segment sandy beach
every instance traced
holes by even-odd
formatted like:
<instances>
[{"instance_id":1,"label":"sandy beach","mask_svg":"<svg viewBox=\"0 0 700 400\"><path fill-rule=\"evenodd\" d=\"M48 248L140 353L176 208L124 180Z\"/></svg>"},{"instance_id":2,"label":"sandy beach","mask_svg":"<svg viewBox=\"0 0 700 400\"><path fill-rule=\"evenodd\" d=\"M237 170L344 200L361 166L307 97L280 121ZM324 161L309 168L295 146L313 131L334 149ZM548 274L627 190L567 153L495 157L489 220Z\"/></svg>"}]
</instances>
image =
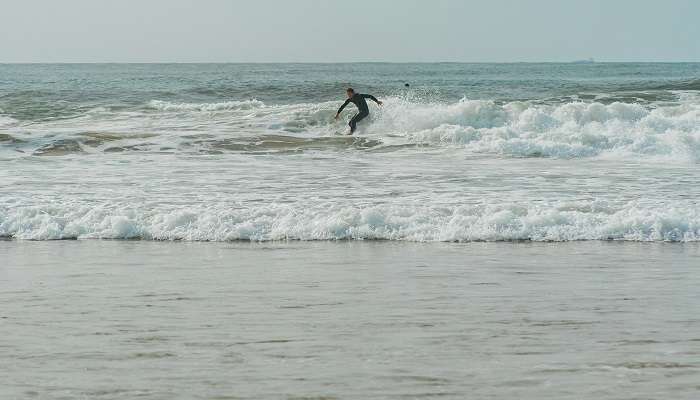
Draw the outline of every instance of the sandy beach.
<instances>
[{"instance_id":1,"label":"sandy beach","mask_svg":"<svg viewBox=\"0 0 700 400\"><path fill-rule=\"evenodd\" d=\"M84 241L0 241L0 300L1 398L179 399L490 398L547 399L574 398L618 399L697 398L700 375L700 311L698 298L700 245L694 244L608 242L424 244L376 241L237 243L207 243L90 240Z\"/></svg>"}]
</instances>

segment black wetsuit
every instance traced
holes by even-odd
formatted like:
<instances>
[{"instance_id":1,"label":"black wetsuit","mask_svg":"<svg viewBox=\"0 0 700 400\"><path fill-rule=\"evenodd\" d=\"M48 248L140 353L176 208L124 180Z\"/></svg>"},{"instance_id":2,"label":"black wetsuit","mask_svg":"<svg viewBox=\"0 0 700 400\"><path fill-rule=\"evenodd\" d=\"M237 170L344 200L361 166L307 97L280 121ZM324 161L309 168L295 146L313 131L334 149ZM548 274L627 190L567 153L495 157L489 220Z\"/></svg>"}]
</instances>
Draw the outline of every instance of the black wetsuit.
<instances>
[{"instance_id":1,"label":"black wetsuit","mask_svg":"<svg viewBox=\"0 0 700 400\"><path fill-rule=\"evenodd\" d=\"M357 106L359 113L357 114L350 120L349 125L351 129L351 133L356 130L356 124L363 119L369 115L369 111L367 103L364 98L368 98L376 102L379 102L373 95L365 94L355 93L352 97L348 98L344 103L338 110L339 115L345 107L351 102Z\"/></svg>"}]
</instances>

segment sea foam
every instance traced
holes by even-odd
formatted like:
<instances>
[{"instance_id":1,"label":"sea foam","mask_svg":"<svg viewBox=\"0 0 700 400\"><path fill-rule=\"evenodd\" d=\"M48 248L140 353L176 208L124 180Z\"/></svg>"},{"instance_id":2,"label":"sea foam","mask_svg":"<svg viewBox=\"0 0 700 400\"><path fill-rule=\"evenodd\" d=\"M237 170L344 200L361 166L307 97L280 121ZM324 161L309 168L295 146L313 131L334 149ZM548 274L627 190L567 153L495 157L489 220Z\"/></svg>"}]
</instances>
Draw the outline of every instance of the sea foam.
<instances>
[{"instance_id":1,"label":"sea foam","mask_svg":"<svg viewBox=\"0 0 700 400\"><path fill-rule=\"evenodd\" d=\"M590 157L608 153L625 156L644 155L679 158L692 162L700 161L700 99L692 93L679 93L679 104L658 106L616 102L608 104L581 101L556 104L540 104L529 102L498 103L490 100L474 100L464 99L451 103L424 102L400 97L386 97L383 107L372 107L372 115L368 121L360 124L360 135L367 135L395 143L400 136L407 143L431 146L461 147L471 152L522 157L548 157L567 158ZM244 122L261 130L260 134L286 131L317 136L342 133L344 124L332 121L338 102L279 105L268 105L256 100L193 104L175 104L153 100L149 103L150 107L159 110L197 113L219 111L233 114L210 117ZM344 115L346 121L352 116L351 112ZM255 113L239 113L246 110L255 110Z\"/></svg>"},{"instance_id":2,"label":"sea foam","mask_svg":"<svg viewBox=\"0 0 700 400\"><path fill-rule=\"evenodd\" d=\"M0 236L22 239L40 240L88 238L205 241L340 240L350 239L416 241L561 241L586 240L663 241L696 241L700 239L700 210L694 204L649 206L633 202L616 206L602 202L581 201L577 202L556 202L529 206L510 203L444 207L397 205L378 205L363 207L330 203L284 205L272 204L256 207L231 207L224 204L175 209L127 207L105 204L99 206L63 205L20 207L0 210Z\"/></svg>"},{"instance_id":3,"label":"sea foam","mask_svg":"<svg viewBox=\"0 0 700 400\"><path fill-rule=\"evenodd\" d=\"M153 100L148 103L148 107L162 111L201 111L206 112L232 110L247 110L257 108L264 107L264 102L253 99L252 100L234 101L229 101L213 103L179 103L157 100Z\"/></svg>"},{"instance_id":4,"label":"sea foam","mask_svg":"<svg viewBox=\"0 0 700 400\"><path fill-rule=\"evenodd\" d=\"M390 132L402 135L410 142L429 145L458 146L473 152L502 154L513 156L539 156L564 158L587 157L608 153L682 157L695 163L700 157L700 103L694 101L674 106L651 108L640 105L616 102L611 104L572 102L556 105L541 105L519 102L500 104L491 101L465 100L447 105L410 103L391 99L366 131L375 133Z\"/></svg>"},{"instance_id":5,"label":"sea foam","mask_svg":"<svg viewBox=\"0 0 700 400\"><path fill-rule=\"evenodd\" d=\"M580 158L602 156L626 157L641 160L661 159L695 163L700 161L700 96L691 92L679 92L677 101L668 104L610 103L571 101L548 104L533 102L503 102L464 99L454 102L425 101L411 97L386 97L382 108L371 104L371 116L360 124L358 134L405 151L420 151L421 147L446 148L460 148L469 153L516 157ZM341 103L337 101L290 104L267 104L255 99L226 101L211 103L177 103L158 100L150 100L138 111L109 110L105 109L74 118L44 121L22 126L18 133L25 142L23 151L31 153L53 141L75 141L91 148L85 137L84 132L109 133L149 133L149 142L137 143L139 151L164 148L196 149L201 142L193 145L187 141L193 133L202 134L221 140L240 137L243 131L255 143L267 135L291 134L310 140L347 133L346 123L355 112L344 112L341 121L334 121L335 112ZM0 124L16 124L12 118L3 117Z\"/></svg>"}]
</instances>

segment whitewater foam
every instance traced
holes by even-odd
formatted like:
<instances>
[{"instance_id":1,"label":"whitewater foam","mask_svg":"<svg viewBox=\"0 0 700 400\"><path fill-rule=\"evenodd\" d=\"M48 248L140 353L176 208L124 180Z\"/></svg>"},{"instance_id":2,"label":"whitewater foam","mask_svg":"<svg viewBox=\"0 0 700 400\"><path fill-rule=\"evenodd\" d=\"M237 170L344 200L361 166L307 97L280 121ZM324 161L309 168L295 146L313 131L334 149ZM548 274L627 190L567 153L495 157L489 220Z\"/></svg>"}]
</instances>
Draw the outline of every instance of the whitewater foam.
<instances>
[{"instance_id":1,"label":"whitewater foam","mask_svg":"<svg viewBox=\"0 0 700 400\"><path fill-rule=\"evenodd\" d=\"M6 128L14 125L18 122L17 120L13 118L8 116L0 115L0 128Z\"/></svg>"},{"instance_id":2,"label":"whitewater foam","mask_svg":"<svg viewBox=\"0 0 700 400\"><path fill-rule=\"evenodd\" d=\"M360 207L331 203L282 205L273 203L266 206L233 208L223 205L170 209L148 209L105 204L97 207L82 205L61 205L22 207L2 210L0 214L0 236L34 240L101 238L106 239L122 239L214 241L248 240L252 241L373 239L411 241L562 241L585 240L668 241L700 241L700 210L694 204L649 207L632 201L617 208L603 202L582 202L560 202L528 206L508 203L445 207L383 205Z\"/></svg>"},{"instance_id":3,"label":"whitewater foam","mask_svg":"<svg viewBox=\"0 0 700 400\"><path fill-rule=\"evenodd\" d=\"M694 93L678 92L678 101L673 104L646 105L616 102L608 104L578 101L558 104L544 104L523 101L500 103L495 101L463 99L455 103L422 102L412 97L386 97L382 108L372 105L372 116L360 126L360 135L409 151L405 144L436 147L461 148L470 153L491 154L514 157L580 158L611 155L645 160L660 159L695 163L700 160L700 97ZM30 153L55 141L85 143L84 132L127 134L147 133L152 136L148 142L125 143L138 146L139 150L167 148L193 149L188 138L204 133L220 141L248 134L252 145L266 135L293 134L307 139L344 134L347 130L346 122L354 113L344 112L342 123L332 120L339 102L287 104L266 104L258 100L236 100L212 103L176 103L152 99L139 110L112 110L99 106L76 118L38 122L23 126L19 133ZM15 120L3 117L2 124L16 124Z\"/></svg>"},{"instance_id":4,"label":"whitewater foam","mask_svg":"<svg viewBox=\"0 0 700 400\"><path fill-rule=\"evenodd\" d=\"M357 66L349 70L335 66L265 66L253 74L246 65L155 67L45 66L28 75L33 66L5 67L11 75L0 99L0 157L6 165L0 171L0 237L36 240L69 239L123 239L200 241L341 240L462 241L565 241L574 240L695 241L700 239L700 174L700 95L693 89L696 66L596 65L603 78L595 79L567 66L492 66L504 72L495 76L480 66ZM384 107L369 103L371 116L360 124L357 136L346 136L348 120L357 112L352 105L335 121L343 90L335 80L356 74L368 85L360 89L378 95ZM410 88L380 80L399 71L409 72Z\"/></svg>"},{"instance_id":5,"label":"whitewater foam","mask_svg":"<svg viewBox=\"0 0 700 400\"><path fill-rule=\"evenodd\" d=\"M229 101L213 103L176 103L158 100L152 100L148 103L148 107L162 111L189 111L208 112L234 110L247 110L265 107L264 102L253 99L252 100L234 101Z\"/></svg>"},{"instance_id":6,"label":"whitewater foam","mask_svg":"<svg viewBox=\"0 0 700 400\"><path fill-rule=\"evenodd\" d=\"M567 158L595 156L605 152L681 157L691 161L697 161L700 148L696 145L700 139L700 103L686 103L675 106L650 108L637 104L614 103L610 104L576 102L553 106L515 102L499 105L492 101L464 100L443 106L433 104L425 105L389 101L385 110L381 110L374 123L368 129L369 133L391 132L405 136L410 142L437 145L458 145L478 153L494 153L515 156L542 156Z\"/></svg>"},{"instance_id":7,"label":"whitewater foam","mask_svg":"<svg viewBox=\"0 0 700 400\"><path fill-rule=\"evenodd\" d=\"M387 143L396 144L390 137L403 137L410 143L438 146L461 146L472 152L499 154L520 157L551 157L566 158L589 157L611 152L621 155L645 155L671 157L696 162L700 153L700 102L695 95L680 96L680 103L672 106L652 107L634 103L614 102L610 104L580 102L546 105L524 102L497 103L493 101L464 99L455 103L424 103L397 97L385 98L384 107L374 109L370 120L361 129L361 134L385 139ZM342 133L345 129L342 124L331 121L338 102L329 102L314 104L268 105L255 100L250 101L192 104L175 104L151 101L149 106L164 111L180 111L187 112L256 110L236 117L270 133L279 130L318 136ZM353 114L345 113L346 120Z\"/></svg>"}]
</instances>

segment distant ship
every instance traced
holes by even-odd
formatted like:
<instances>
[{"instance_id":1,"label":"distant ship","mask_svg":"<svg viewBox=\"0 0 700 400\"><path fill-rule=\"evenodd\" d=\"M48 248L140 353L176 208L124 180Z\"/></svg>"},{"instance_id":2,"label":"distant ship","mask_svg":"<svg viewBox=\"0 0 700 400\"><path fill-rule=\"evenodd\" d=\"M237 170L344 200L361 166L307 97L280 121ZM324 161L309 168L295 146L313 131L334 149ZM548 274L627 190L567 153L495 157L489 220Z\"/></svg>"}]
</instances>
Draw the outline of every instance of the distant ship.
<instances>
[{"instance_id":1,"label":"distant ship","mask_svg":"<svg viewBox=\"0 0 700 400\"><path fill-rule=\"evenodd\" d=\"M592 58L587 58L589 59L581 60L572 61L573 64L590 64L595 63L595 60Z\"/></svg>"}]
</instances>

